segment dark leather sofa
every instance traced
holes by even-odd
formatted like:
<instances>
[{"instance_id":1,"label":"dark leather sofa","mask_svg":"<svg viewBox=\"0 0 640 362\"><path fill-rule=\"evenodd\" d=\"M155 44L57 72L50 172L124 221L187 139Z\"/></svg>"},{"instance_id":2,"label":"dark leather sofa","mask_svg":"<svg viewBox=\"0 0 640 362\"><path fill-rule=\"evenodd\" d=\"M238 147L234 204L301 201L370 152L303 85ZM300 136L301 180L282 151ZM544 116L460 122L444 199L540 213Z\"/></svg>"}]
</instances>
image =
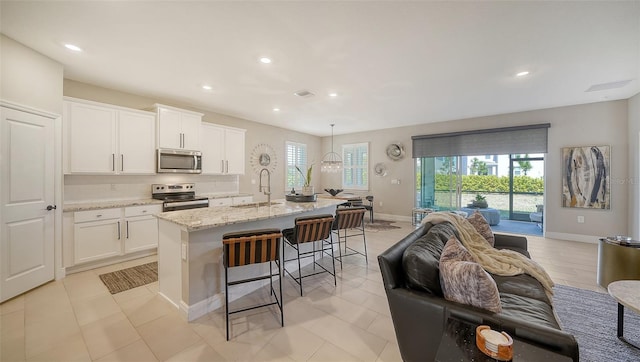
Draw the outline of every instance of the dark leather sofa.
<instances>
[{"instance_id":1,"label":"dark leather sofa","mask_svg":"<svg viewBox=\"0 0 640 362\"><path fill-rule=\"evenodd\" d=\"M502 312L496 313L474 307L445 300L443 296L437 295L410 287L403 266L403 256L405 249L427 233L433 225L425 223L400 241L381 254L378 258L399 348L404 361L434 361L445 329L445 323L450 317L467 321L476 324L486 324L496 329L505 331L515 338L523 340L568 357L574 361L579 361L578 345L574 336L561 330L557 318L541 284L532 277L525 275L509 277L493 275L499 290L502 307ZM495 234L495 247L515 250L529 257L526 237Z\"/></svg>"}]
</instances>

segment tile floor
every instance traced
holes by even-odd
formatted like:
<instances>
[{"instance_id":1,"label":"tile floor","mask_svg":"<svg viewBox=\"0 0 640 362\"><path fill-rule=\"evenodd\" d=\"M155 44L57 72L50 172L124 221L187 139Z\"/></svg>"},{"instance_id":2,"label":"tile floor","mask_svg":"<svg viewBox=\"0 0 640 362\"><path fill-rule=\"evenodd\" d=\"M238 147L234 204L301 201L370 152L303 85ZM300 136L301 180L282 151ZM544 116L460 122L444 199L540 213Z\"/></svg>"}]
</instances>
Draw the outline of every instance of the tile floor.
<instances>
[{"instance_id":1,"label":"tile floor","mask_svg":"<svg viewBox=\"0 0 640 362\"><path fill-rule=\"evenodd\" d=\"M304 279L304 297L299 296L297 286L288 278L284 279L285 327L280 327L277 308L259 309L232 316L232 340L225 341L224 310L215 311L191 323L183 321L177 311L157 295L157 282L111 296L98 278L99 274L148 262L155 257L150 257L71 275L60 281L51 282L0 305L0 361L251 361L401 361L377 263L376 256L412 230L410 223L396 223L401 229L366 233L370 258L368 267L361 256L346 257L342 271L338 272L338 285L334 287L332 278L326 274ZM528 236L532 258L546 268L556 283L602 291L596 284L597 245ZM260 290L237 302L244 303L261 298L264 293Z\"/></svg>"}]
</instances>

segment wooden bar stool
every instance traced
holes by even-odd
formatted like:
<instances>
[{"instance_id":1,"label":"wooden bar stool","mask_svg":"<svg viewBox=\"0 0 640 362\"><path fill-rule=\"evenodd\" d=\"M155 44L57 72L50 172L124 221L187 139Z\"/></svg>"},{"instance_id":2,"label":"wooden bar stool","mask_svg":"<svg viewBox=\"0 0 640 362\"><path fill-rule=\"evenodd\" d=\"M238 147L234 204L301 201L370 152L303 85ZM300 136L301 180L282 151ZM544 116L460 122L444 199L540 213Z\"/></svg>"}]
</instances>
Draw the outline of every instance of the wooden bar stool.
<instances>
[{"instance_id":1,"label":"wooden bar stool","mask_svg":"<svg viewBox=\"0 0 640 362\"><path fill-rule=\"evenodd\" d=\"M229 315L249 310L272 305L277 305L280 311L281 317L281 325L284 326L282 294L282 265L280 261L280 246L282 235L280 229L263 229L261 230L253 230L230 233L223 235L223 245L224 255L223 259L225 271L225 303L226 325L226 334L227 342L229 339ZM265 279L269 279L270 285L270 294L276 299L268 303L253 306L233 311L230 311L229 304L229 286L259 281ZM269 275L264 274L253 277L233 281L229 282L229 269L258 263L269 263ZM278 277L279 283L279 297L277 296L273 287L273 277ZM274 261L278 268L276 273L273 272L272 265Z\"/></svg>"},{"instance_id":2,"label":"wooden bar stool","mask_svg":"<svg viewBox=\"0 0 640 362\"><path fill-rule=\"evenodd\" d=\"M300 287L300 295L303 296L302 279L311 276L326 272L334 276L334 285L337 285L335 269L335 265L333 249L332 226L334 219L333 215L325 214L319 215L295 218L295 228L284 229L282 232L285 242L297 252L297 258L284 259L284 271L289 274ZM301 268L301 259L309 258L313 257L313 270L317 266L323 270L305 275L302 275ZM316 252L331 256L332 270L326 268L316 261ZM295 276L286 269L286 262L297 260L298 266L298 276ZM300 252L301 244L312 243L313 251ZM316 242L320 241L320 249L316 250ZM284 247L285 243L283 243L283 256L284 254Z\"/></svg>"},{"instance_id":3,"label":"wooden bar stool","mask_svg":"<svg viewBox=\"0 0 640 362\"><path fill-rule=\"evenodd\" d=\"M336 232L338 239L339 256L335 257L340 261L340 265L342 268L342 258L347 256L359 254L364 256L367 264L368 262L366 242L366 238L364 228L364 216L367 211L366 207L353 207L351 208L340 208L336 210L336 215L333 227L334 232ZM361 235L364 245L364 253L352 248L348 247L347 242L347 238L356 237L360 237ZM344 243L344 255L342 252L341 243Z\"/></svg>"}]
</instances>

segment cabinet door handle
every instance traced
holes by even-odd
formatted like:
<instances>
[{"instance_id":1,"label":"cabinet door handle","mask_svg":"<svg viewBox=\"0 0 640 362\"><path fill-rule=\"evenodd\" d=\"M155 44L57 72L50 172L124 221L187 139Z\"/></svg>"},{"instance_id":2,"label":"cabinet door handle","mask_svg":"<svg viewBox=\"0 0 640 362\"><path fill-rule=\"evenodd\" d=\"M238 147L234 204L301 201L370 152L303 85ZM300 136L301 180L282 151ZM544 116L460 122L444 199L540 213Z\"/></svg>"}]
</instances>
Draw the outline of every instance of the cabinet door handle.
<instances>
[{"instance_id":1,"label":"cabinet door handle","mask_svg":"<svg viewBox=\"0 0 640 362\"><path fill-rule=\"evenodd\" d=\"M120 236L121 232L120 225L120 221L117 222L118 228L118 240L122 239L121 238L121 234Z\"/></svg>"},{"instance_id":2,"label":"cabinet door handle","mask_svg":"<svg viewBox=\"0 0 640 362\"><path fill-rule=\"evenodd\" d=\"M180 148L184 148L184 134L182 133L180 133Z\"/></svg>"},{"instance_id":3,"label":"cabinet door handle","mask_svg":"<svg viewBox=\"0 0 640 362\"><path fill-rule=\"evenodd\" d=\"M126 221L126 237L128 240L129 236L129 221Z\"/></svg>"},{"instance_id":4,"label":"cabinet door handle","mask_svg":"<svg viewBox=\"0 0 640 362\"><path fill-rule=\"evenodd\" d=\"M124 156L125 155L121 154L121 171L124 171Z\"/></svg>"},{"instance_id":5,"label":"cabinet door handle","mask_svg":"<svg viewBox=\"0 0 640 362\"><path fill-rule=\"evenodd\" d=\"M112 171L115 171L115 155L116 154L112 153Z\"/></svg>"},{"instance_id":6,"label":"cabinet door handle","mask_svg":"<svg viewBox=\"0 0 640 362\"><path fill-rule=\"evenodd\" d=\"M221 173L224 173L224 160L221 160Z\"/></svg>"},{"instance_id":7,"label":"cabinet door handle","mask_svg":"<svg viewBox=\"0 0 640 362\"><path fill-rule=\"evenodd\" d=\"M97 214L96 217L99 217L97 218L104 216L101 214Z\"/></svg>"},{"instance_id":8,"label":"cabinet door handle","mask_svg":"<svg viewBox=\"0 0 640 362\"><path fill-rule=\"evenodd\" d=\"M226 167L225 168L225 173L228 173L229 172L228 167L228 160L226 160L225 163Z\"/></svg>"}]
</instances>

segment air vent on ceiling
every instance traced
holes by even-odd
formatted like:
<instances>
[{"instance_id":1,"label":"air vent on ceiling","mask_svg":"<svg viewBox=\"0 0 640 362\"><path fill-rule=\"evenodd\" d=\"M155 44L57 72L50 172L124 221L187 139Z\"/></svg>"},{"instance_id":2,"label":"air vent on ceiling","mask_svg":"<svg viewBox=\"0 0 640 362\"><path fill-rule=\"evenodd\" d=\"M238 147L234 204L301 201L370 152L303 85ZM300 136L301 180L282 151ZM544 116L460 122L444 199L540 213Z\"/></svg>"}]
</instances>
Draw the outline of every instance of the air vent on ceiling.
<instances>
[{"instance_id":1,"label":"air vent on ceiling","mask_svg":"<svg viewBox=\"0 0 640 362\"><path fill-rule=\"evenodd\" d=\"M305 98L314 96L314 93L311 92L307 90L301 90L294 93L294 95L301 97L305 97Z\"/></svg>"},{"instance_id":2,"label":"air vent on ceiling","mask_svg":"<svg viewBox=\"0 0 640 362\"><path fill-rule=\"evenodd\" d=\"M593 85L585 91L588 92L599 91L612 89L621 88L625 86L630 83L633 79L630 79L626 80L612 82Z\"/></svg>"}]
</instances>

